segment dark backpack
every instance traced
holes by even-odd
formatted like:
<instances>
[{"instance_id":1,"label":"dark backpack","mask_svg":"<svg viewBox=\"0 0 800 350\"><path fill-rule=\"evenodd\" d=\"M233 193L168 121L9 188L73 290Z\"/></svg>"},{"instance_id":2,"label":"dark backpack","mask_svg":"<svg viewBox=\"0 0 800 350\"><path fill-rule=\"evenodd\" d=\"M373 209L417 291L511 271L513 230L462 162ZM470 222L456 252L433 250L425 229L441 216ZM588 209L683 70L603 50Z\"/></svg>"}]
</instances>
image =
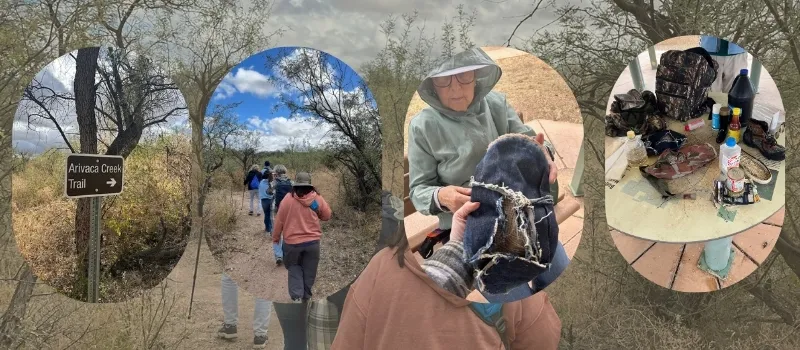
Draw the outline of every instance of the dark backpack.
<instances>
[{"instance_id":1,"label":"dark backpack","mask_svg":"<svg viewBox=\"0 0 800 350\"><path fill-rule=\"evenodd\" d=\"M291 192L292 188L292 184L290 180L279 180L281 179L275 181L275 197L276 209L280 203L287 194Z\"/></svg>"},{"instance_id":2,"label":"dark backpack","mask_svg":"<svg viewBox=\"0 0 800 350\"><path fill-rule=\"evenodd\" d=\"M677 50L671 50L662 54L656 74L656 86L655 91L657 96L659 110L668 117L683 122L703 114L710 103L707 93L717 76L718 64L712 58L705 49L699 47L683 51Z\"/></svg>"},{"instance_id":3,"label":"dark backpack","mask_svg":"<svg viewBox=\"0 0 800 350\"><path fill-rule=\"evenodd\" d=\"M471 302L469 306L472 311L476 314L487 324L493 327L497 331L506 350L511 350L511 349L507 333L507 325L502 310L503 303L481 303Z\"/></svg>"}]
</instances>

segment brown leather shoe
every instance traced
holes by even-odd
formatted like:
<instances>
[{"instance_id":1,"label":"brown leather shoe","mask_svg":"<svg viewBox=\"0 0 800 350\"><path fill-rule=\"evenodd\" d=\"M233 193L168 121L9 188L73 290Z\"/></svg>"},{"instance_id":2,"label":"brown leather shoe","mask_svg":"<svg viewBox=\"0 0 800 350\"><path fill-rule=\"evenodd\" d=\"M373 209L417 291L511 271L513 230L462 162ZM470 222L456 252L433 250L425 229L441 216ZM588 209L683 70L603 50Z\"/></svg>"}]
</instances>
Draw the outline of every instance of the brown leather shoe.
<instances>
[{"instance_id":1,"label":"brown leather shoe","mask_svg":"<svg viewBox=\"0 0 800 350\"><path fill-rule=\"evenodd\" d=\"M742 138L745 144L751 147L758 149L763 156L770 160L777 161L781 161L785 159L785 147L779 145L774 137L768 133L768 127L767 123L759 120L750 119Z\"/></svg>"}]
</instances>

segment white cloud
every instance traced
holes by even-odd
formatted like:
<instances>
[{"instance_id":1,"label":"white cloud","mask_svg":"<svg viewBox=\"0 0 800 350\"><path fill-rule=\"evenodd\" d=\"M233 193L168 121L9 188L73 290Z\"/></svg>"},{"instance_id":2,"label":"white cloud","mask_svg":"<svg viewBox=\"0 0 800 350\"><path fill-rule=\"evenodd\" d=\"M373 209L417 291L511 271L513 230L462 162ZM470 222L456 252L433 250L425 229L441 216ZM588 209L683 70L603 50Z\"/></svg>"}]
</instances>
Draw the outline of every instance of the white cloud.
<instances>
[{"instance_id":1,"label":"white cloud","mask_svg":"<svg viewBox=\"0 0 800 350\"><path fill-rule=\"evenodd\" d=\"M244 93L249 93L261 98L266 98L272 96L277 92L277 88L270 82L269 77L251 68L240 68L232 73L228 73L220 84L216 91L215 99L223 99L229 97L235 92Z\"/></svg>"},{"instance_id":2,"label":"white cloud","mask_svg":"<svg viewBox=\"0 0 800 350\"><path fill-rule=\"evenodd\" d=\"M310 146L315 147L319 146L328 141L332 136L331 127L328 125L320 125L312 119L295 117L289 118L280 116L269 119L262 119L255 116L247 119L247 123L258 133L259 137L258 149L262 151L273 151L284 150L288 148L292 142L300 142L303 140L307 140Z\"/></svg>"}]
</instances>

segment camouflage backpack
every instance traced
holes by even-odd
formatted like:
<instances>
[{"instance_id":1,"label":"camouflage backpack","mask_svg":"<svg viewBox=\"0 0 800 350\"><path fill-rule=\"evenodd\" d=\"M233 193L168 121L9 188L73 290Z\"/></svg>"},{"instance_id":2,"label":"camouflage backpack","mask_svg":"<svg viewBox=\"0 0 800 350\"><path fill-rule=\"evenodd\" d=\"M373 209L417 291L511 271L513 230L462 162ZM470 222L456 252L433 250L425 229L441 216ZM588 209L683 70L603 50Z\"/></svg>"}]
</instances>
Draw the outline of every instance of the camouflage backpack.
<instances>
[{"instance_id":1,"label":"camouflage backpack","mask_svg":"<svg viewBox=\"0 0 800 350\"><path fill-rule=\"evenodd\" d=\"M626 93L614 95L614 100L612 103L609 114L605 116L605 132L607 136L614 137L624 137L630 129L639 135L648 135L652 133L666 129L667 126L665 120L659 116L660 112L657 107L656 97L652 92L646 90L640 93L637 89L632 89Z\"/></svg>"},{"instance_id":2,"label":"camouflage backpack","mask_svg":"<svg viewBox=\"0 0 800 350\"><path fill-rule=\"evenodd\" d=\"M698 144L684 147L676 151L669 149L665 151L660 155L655 163L645 168L644 171L658 179L676 179L690 174L706 165L712 161L717 157L716 149L708 144Z\"/></svg>"},{"instance_id":3,"label":"camouflage backpack","mask_svg":"<svg viewBox=\"0 0 800 350\"><path fill-rule=\"evenodd\" d=\"M662 54L656 74L656 93L658 100L658 107L666 116L681 121L686 121L705 113L706 108L713 104L707 96L708 91L717 77L718 64L708 53L705 49L699 47L683 51L677 50L671 50Z\"/></svg>"}]
</instances>

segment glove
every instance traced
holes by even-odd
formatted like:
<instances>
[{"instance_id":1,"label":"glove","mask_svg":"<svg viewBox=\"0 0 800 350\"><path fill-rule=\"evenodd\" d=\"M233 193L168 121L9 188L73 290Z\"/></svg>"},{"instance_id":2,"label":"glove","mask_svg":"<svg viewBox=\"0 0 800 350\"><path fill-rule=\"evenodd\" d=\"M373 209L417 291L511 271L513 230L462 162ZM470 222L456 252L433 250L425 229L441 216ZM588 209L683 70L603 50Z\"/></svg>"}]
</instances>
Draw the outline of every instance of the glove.
<instances>
[{"instance_id":1,"label":"glove","mask_svg":"<svg viewBox=\"0 0 800 350\"><path fill-rule=\"evenodd\" d=\"M317 201L315 200L311 203L310 207L313 211L317 211L319 209L319 205Z\"/></svg>"}]
</instances>

